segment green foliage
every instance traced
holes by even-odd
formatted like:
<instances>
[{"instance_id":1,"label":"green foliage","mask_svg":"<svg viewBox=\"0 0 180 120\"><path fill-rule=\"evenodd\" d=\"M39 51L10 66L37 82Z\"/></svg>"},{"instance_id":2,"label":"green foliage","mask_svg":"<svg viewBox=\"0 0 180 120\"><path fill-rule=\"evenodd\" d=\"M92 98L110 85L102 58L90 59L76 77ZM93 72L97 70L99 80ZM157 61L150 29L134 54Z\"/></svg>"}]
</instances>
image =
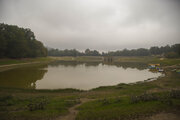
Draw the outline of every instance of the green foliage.
<instances>
[{"instance_id":1,"label":"green foliage","mask_svg":"<svg viewBox=\"0 0 180 120\"><path fill-rule=\"evenodd\" d=\"M125 49L121 51L110 52L106 53L111 56L149 56L150 54L148 49L142 48L138 48L140 49L133 49L131 50Z\"/></svg>"},{"instance_id":2,"label":"green foliage","mask_svg":"<svg viewBox=\"0 0 180 120\"><path fill-rule=\"evenodd\" d=\"M43 110L44 110L46 105L48 104L48 100L44 97L40 98L42 99L38 99L38 101L34 101L36 100L30 102L27 106L29 110L30 111Z\"/></svg>"},{"instance_id":3,"label":"green foliage","mask_svg":"<svg viewBox=\"0 0 180 120\"><path fill-rule=\"evenodd\" d=\"M47 50L43 45L41 42L36 40L33 32L29 29L20 28L17 26L4 24L0 24L0 58L25 58L38 57L47 56Z\"/></svg>"},{"instance_id":4,"label":"green foliage","mask_svg":"<svg viewBox=\"0 0 180 120\"><path fill-rule=\"evenodd\" d=\"M75 49L70 50L66 49L65 50L51 49L48 50L48 55L51 56L144 56L157 55L161 55L161 56L165 55L165 58L167 53L172 52L177 55L174 57L176 57L180 56L180 44L174 44L176 45L168 46L170 45L165 46L161 46L161 47L156 46L152 47L149 49L142 48L129 50L127 49L114 51L110 51L106 53L104 52L103 51L101 55L97 50L93 50L87 49L83 52L80 52Z\"/></svg>"},{"instance_id":5,"label":"green foliage","mask_svg":"<svg viewBox=\"0 0 180 120\"><path fill-rule=\"evenodd\" d=\"M180 99L180 90L173 90L169 93L169 97L173 98Z\"/></svg>"},{"instance_id":6,"label":"green foliage","mask_svg":"<svg viewBox=\"0 0 180 120\"><path fill-rule=\"evenodd\" d=\"M131 103L143 102L150 101L155 101L159 99L157 95L155 94L150 94L144 93L144 94L137 96L131 96Z\"/></svg>"},{"instance_id":7,"label":"green foliage","mask_svg":"<svg viewBox=\"0 0 180 120\"><path fill-rule=\"evenodd\" d=\"M174 44L176 45L172 45L171 47L173 51L174 52L179 54L180 56L180 44Z\"/></svg>"},{"instance_id":8,"label":"green foliage","mask_svg":"<svg viewBox=\"0 0 180 120\"><path fill-rule=\"evenodd\" d=\"M132 98L126 97L120 97L122 98L115 97L111 98L107 98L100 100L95 100L84 104L79 107L79 113L76 118L76 120L85 120L83 119L90 120L110 120L121 119L123 120L136 119L140 117L150 116L153 114L155 114L162 111L167 111L177 107L177 109L180 104L180 99L174 99L170 97L168 98L170 99L162 99L165 98L163 97L168 95L168 93L157 93L153 95L152 94L148 94L141 96L142 99L134 104L132 104L131 99ZM156 99L158 98L163 98L161 99Z\"/></svg>"},{"instance_id":9,"label":"green foliage","mask_svg":"<svg viewBox=\"0 0 180 120\"><path fill-rule=\"evenodd\" d=\"M67 49L63 50L53 49L49 49L48 51L48 55L51 56L75 56L73 57L80 56L100 56L101 55L97 50L93 50L91 51L90 49L86 49L84 53L82 52L80 52L75 49L69 50Z\"/></svg>"},{"instance_id":10,"label":"green foliage","mask_svg":"<svg viewBox=\"0 0 180 120\"><path fill-rule=\"evenodd\" d=\"M64 115L68 113L68 108L74 106L74 105L79 103L79 99L76 98L78 97L70 96L66 97L56 96L46 94L45 96L43 95L31 95L34 93L28 94L24 94L19 96L19 95L14 96L6 94L6 95L1 93L0 100L0 119L7 120L20 120L18 119L25 120L41 120L54 119L52 118L57 117L60 115Z\"/></svg>"},{"instance_id":11,"label":"green foliage","mask_svg":"<svg viewBox=\"0 0 180 120\"><path fill-rule=\"evenodd\" d=\"M154 55L158 55L161 54L160 49L159 47L155 46L156 47L151 47L150 49L150 53Z\"/></svg>"},{"instance_id":12,"label":"green foliage","mask_svg":"<svg viewBox=\"0 0 180 120\"><path fill-rule=\"evenodd\" d=\"M112 51L107 53L103 53L103 55L119 56L142 56L157 55L161 55L165 54L169 52L173 52L180 55L180 44L174 44L176 45L168 46L170 45L158 47L158 46L151 47L150 49L141 48L137 49L133 49L131 50L125 49L121 51Z\"/></svg>"},{"instance_id":13,"label":"green foliage","mask_svg":"<svg viewBox=\"0 0 180 120\"><path fill-rule=\"evenodd\" d=\"M0 59L0 65L5 65L14 64L29 63L37 62L42 63L53 61L55 59L48 57L40 57L36 58L31 58L17 59L13 59L5 58L7 59L3 58L5 59Z\"/></svg>"},{"instance_id":14,"label":"green foliage","mask_svg":"<svg viewBox=\"0 0 180 120\"><path fill-rule=\"evenodd\" d=\"M172 100L170 99L179 99L180 97L180 90L172 90L172 91L165 93L144 93L140 95L134 96L129 97L132 99L130 99L131 103L147 102L150 101L159 101L163 103L165 103L171 105L172 105Z\"/></svg>"},{"instance_id":15,"label":"green foliage","mask_svg":"<svg viewBox=\"0 0 180 120\"><path fill-rule=\"evenodd\" d=\"M168 58L178 58L179 57L178 53L173 52L169 52L165 54L165 57Z\"/></svg>"}]
</instances>

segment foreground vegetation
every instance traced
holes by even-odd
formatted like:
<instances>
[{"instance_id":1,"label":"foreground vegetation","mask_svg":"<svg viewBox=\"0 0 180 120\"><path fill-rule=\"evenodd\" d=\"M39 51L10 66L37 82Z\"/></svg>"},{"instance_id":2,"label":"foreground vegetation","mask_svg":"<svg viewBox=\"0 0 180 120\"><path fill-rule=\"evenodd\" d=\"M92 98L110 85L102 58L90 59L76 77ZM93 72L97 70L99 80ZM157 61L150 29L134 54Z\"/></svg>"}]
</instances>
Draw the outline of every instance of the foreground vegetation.
<instances>
[{"instance_id":1,"label":"foreground vegetation","mask_svg":"<svg viewBox=\"0 0 180 120\"><path fill-rule=\"evenodd\" d=\"M125 119L129 120L130 119L136 119L149 116L162 112L178 113L180 106L180 80L179 82L180 75L176 73L174 73L168 72L166 77L159 78L158 80L147 82L132 84L120 84L116 86L112 86L102 87L92 90L92 94L87 96L87 97L92 98L94 98L94 100L90 102L88 102L79 107L80 112L79 113L77 117L77 120L85 120L83 119L96 120L102 119L104 120Z\"/></svg>"},{"instance_id":2,"label":"foreground vegetation","mask_svg":"<svg viewBox=\"0 0 180 120\"><path fill-rule=\"evenodd\" d=\"M101 119L106 120L123 119L124 120L125 119L130 120L128 119L133 119L141 117L149 116L155 114L159 112L166 111L166 112L179 110L178 107L180 106L180 102L179 97L175 98L171 97L163 97L169 94L167 93L159 93L159 95L154 93L154 97L156 95L157 97L153 98L149 98L148 95L150 94L147 94L147 97L144 97L145 100L140 100L135 102L129 97L123 97L105 98L101 99L86 103L80 107L79 108L80 112L77 117L77 120L86 120L84 119L93 120L97 120ZM179 95L179 90L178 92L178 97Z\"/></svg>"},{"instance_id":3,"label":"foreground vegetation","mask_svg":"<svg viewBox=\"0 0 180 120\"><path fill-rule=\"evenodd\" d=\"M13 89L13 90L6 89L1 89L0 106L0 118L3 120L16 120L27 119L25 120L51 119L57 117L61 115L64 115L68 113L68 108L80 102L74 94L73 96L73 94L74 91L69 90L73 93L69 94L65 92L65 93L69 96L60 94L61 92L60 90L57 95L56 90L56 92L44 91L30 91Z\"/></svg>"},{"instance_id":4,"label":"foreground vegetation","mask_svg":"<svg viewBox=\"0 0 180 120\"><path fill-rule=\"evenodd\" d=\"M68 115L69 111L68 110L73 106L80 103L82 99L88 99L90 100L78 107L79 112L75 119L80 120L101 120L128 119L138 119L144 117L151 116L163 112L168 112L172 113L179 114L180 109L180 74L172 70L176 69L180 69L180 59L161 59L157 57L117 57L114 64L119 63L125 64L125 62L130 64L135 63L135 64L142 63L148 64L149 63L160 63L165 70L165 77L160 77L154 81L148 81L129 84L124 84L122 83L115 86L104 86L87 91L83 91L71 89L47 90L18 89L6 88L0 88L0 118L7 120L15 120L15 119L19 120L30 119L28 120L53 119L57 118L60 116ZM48 58L50 59L64 61L88 62L89 61L98 62L102 62L102 57L59 57L56 58ZM45 59L41 57L42 61Z\"/></svg>"}]
</instances>

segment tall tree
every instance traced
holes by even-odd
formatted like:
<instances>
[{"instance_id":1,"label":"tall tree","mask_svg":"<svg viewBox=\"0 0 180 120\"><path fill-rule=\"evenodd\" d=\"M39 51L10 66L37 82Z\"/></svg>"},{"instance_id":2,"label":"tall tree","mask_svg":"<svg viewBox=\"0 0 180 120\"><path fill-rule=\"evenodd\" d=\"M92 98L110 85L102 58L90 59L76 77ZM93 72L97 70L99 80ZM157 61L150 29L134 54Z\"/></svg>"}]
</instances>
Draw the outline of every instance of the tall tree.
<instances>
[{"instance_id":1,"label":"tall tree","mask_svg":"<svg viewBox=\"0 0 180 120\"><path fill-rule=\"evenodd\" d=\"M0 24L0 43L1 41L0 48L0 57L16 58L20 58L33 57L47 56L47 50L41 42L36 40L33 32L29 29L20 28L17 26L4 24Z\"/></svg>"}]
</instances>

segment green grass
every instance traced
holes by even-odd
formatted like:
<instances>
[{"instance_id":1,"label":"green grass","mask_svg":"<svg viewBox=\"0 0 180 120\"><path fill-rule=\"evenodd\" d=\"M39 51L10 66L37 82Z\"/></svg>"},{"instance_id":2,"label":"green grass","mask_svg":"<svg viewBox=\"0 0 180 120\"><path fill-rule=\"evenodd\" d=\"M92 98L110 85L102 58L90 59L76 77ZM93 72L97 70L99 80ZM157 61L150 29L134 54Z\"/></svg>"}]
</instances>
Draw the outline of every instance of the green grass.
<instances>
[{"instance_id":1,"label":"green grass","mask_svg":"<svg viewBox=\"0 0 180 120\"><path fill-rule=\"evenodd\" d=\"M160 60L162 59L158 57L148 56L146 57L116 57L116 62L134 62L147 63L145 64L152 63L159 63L164 66L171 65L180 64L180 58L173 59L163 58L163 60Z\"/></svg>"},{"instance_id":2,"label":"green grass","mask_svg":"<svg viewBox=\"0 0 180 120\"><path fill-rule=\"evenodd\" d=\"M0 65L5 65L16 64L25 63L38 62L47 62L54 59L50 58L51 57L41 57L39 58L31 58L17 59L0 59Z\"/></svg>"},{"instance_id":3,"label":"green grass","mask_svg":"<svg viewBox=\"0 0 180 120\"><path fill-rule=\"evenodd\" d=\"M23 119L27 119L31 120L36 119L48 119L57 117L61 115L64 115L68 113L68 108L74 105L79 103L79 101L76 96L67 96L69 97L63 96L65 97L59 96L44 96L38 95L34 96L24 95L20 97L21 96L4 95L2 96L1 94L0 101L0 118L5 120L14 119L18 119L16 120ZM43 104L43 109L40 109L38 106L40 102L45 100L47 104ZM31 104L35 105L33 110L31 110L28 106Z\"/></svg>"},{"instance_id":4,"label":"green grass","mask_svg":"<svg viewBox=\"0 0 180 120\"><path fill-rule=\"evenodd\" d=\"M174 109L180 106L180 99L171 99L172 103L173 104L169 104L159 101L161 100L153 101L141 102L133 104L131 102L129 97L118 97L116 98L109 98L101 99L93 101L86 103L79 107L80 112L79 113L76 119L77 120L97 120L101 119L105 120L124 119L128 120L134 118L136 118L144 116L149 116L158 112L165 111L169 111L172 109Z\"/></svg>"},{"instance_id":5,"label":"green grass","mask_svg":"<svg viewBox=\"0 0 180 120\"><path fill-rule=\"evenodd\" d=\"M163 65L173 65L180 64L180 59L163 59L165 60L160 60L160 63Z\"/></svg>"}]
</instances>

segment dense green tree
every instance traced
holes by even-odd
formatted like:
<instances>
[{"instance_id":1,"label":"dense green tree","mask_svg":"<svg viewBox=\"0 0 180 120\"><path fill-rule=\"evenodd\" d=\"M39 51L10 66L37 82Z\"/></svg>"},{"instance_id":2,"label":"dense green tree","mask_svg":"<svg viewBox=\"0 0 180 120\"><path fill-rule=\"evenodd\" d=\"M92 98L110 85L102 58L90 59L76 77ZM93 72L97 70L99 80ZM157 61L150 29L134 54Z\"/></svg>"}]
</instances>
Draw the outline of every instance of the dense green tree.
<instances>
[{"instance_id":1,"label":"dense green tree","mask_svg":"<svg viewBox=\"0 0 180 120\"><path fill-rule=\"evenodd\" d=\"M144 48L139 48L141 49L136 49L138 50L134 51L134 56L146 56L150 55L149 50Z\"/></svg>"},{"instance_id":2,"label":"dense green tree","mask_svg":"<svg viewBox=\"0 0 180 120\"><path fill-rule=\"evenodd\" d=\"M0 24L0 58L6 57L11 58L21 58L36 57L47 56L47 50L41 42L36 40L35 37L34 33L29 29L19 28L19 27L14 25Z\"/></svg>"},{"instance_id":3,"label":"dense green tree","mask_svg":"<svg viewBox=\"0 0 180 120\"><path fill-rule=\"evenodd\" d=\"M164 46L165 47L161 46L160 49L160 53L163 54L170 52L172 52L172 50L170 46L168 45Z\"/></svg>"},{"instance_id":4,"label":"dense green tree","mask_svg":"<svg viewBox=\"0 0 180 120\"><path fill-rule=\"evenodd\" d=\"M153 55L159 55L161 52L159 47L155 46L150 48L150 53Z\"/></svg>"},{"instance_id":5,"label":"dense green tree","mask_svg":"<svg viewBox=\"0 0 180 120\"><path fill-rule=\"evenodd\" d=\"M0 58L4 57L5 55L6 50L7 46L7 43L4 37L4 36L1 35L1 31L0 34Z\"/></svg>"},{"instance_id":6,"label":"dense green tree","mask_svg":"<svg viewBox=\"0 0 180 120\"><path fill-rule=\"evenodd\" d=\"M86 55L90 55L90 51L91 53L90 49L86 49L85 52Z\"/></svg>"},{"instance_id":7,"label":"dense green tree","mask_svg":"<svg viewBox=\"0 0 180 120\"><path fill-rule=\"evenodd\" d=\"M178 53L180 56L180 44L176 44L171 46L173 52Z\"/></svg>"}]
</instances>

